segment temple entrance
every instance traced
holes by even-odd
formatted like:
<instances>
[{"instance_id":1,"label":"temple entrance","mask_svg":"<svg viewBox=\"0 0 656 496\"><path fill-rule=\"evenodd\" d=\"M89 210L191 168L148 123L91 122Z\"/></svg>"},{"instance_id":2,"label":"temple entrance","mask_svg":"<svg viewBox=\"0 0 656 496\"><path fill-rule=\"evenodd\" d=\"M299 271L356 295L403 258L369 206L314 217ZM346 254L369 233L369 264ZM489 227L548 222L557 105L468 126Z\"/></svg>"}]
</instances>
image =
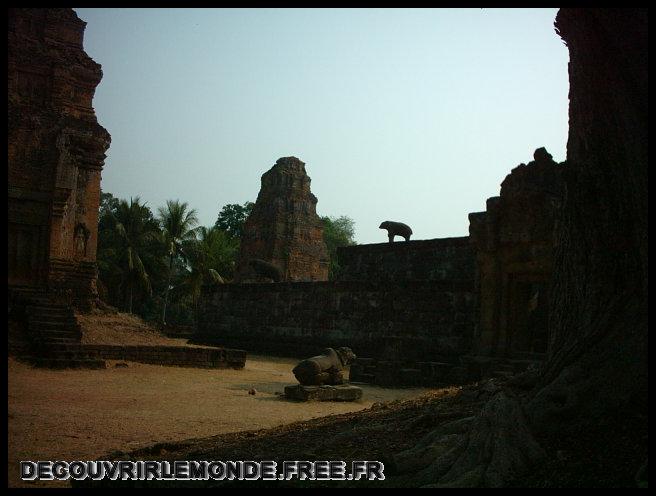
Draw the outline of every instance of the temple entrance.
<instances>
[{"instance_id":1,"label":"temple entrance","mask_svg":"<svg viewBox=\"0 0 656 496\"><path fill-rule=\"evenodd\" d=\"M548 300L547 296L548 284L546 275L521 274L511 278L508 290L508 350L519 352L546 353L547 349L548 337Z\"/></svg>"}]
</instances>

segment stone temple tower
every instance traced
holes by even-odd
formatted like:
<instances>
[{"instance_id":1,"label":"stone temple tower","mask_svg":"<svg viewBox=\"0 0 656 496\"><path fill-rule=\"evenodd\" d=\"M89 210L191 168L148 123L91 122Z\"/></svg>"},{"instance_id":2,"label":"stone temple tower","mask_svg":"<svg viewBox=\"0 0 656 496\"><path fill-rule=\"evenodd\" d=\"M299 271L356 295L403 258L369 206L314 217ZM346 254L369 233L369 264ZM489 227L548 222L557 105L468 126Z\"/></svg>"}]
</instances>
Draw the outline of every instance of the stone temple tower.
<instances>
[{"instance_id":1,"label":"stone temple tower","mask_svg":"<svg viewBox=\"0 0 656 496\"><path fill-rule=\"evenodd\" d=\"M245 223L235 281L239 282L256 281L260 280L249 265L251 259L262 259L279 267L283 274L283 281L320 281L328 279L329 261L328 253L323 237L323 227L320 219L316 212L317 198L311 193L310 186L311 181L305 170L305 163L295 157L284 157L279 159L271 169L262 175L261 188L252 212Z\"/></svg>"},{"instance_id":2,"label":"stone temple tower","mask_svg":"<svg viewBox=\"0 0 656 496\"><path fill-rule=\"evenodd\" d=\"M86 24L72 9L17 9L9 9L8 31L8 287L13 294L31 294L41 292L70 295L73 304L82 309L90 309L97 298L96 279L96 252L101 173L111 136L98 122L92 104L95 89L102 77L102 68L83 51L83 37Z\"/></svg>"}]
</instances>

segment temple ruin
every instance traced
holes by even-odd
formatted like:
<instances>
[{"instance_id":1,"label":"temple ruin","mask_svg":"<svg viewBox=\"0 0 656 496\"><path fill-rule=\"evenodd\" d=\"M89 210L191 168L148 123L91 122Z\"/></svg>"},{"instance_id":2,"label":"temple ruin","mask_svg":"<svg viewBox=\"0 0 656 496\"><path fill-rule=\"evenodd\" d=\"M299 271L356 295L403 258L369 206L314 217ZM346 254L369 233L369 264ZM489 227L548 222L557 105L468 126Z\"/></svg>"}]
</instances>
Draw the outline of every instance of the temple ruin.
<instances>
[{"instance_id":1,"label":"temple ruin","mask_svg":"<svg viewBox=\"0 0 656 496\"><path fill-rule=\"evenodd\" d=\"M283 281L324 281L328 279L329 260L326 246L323 239L323 226L316 212L317 198L311 193L310 186L311 181L305 170L305 163L295 157L284 157L279 159L271 169L262 175L261 188L251 214L246 221L241 242L236 281L244 282L261 280L248 264L253 259L263 260L281 269Z\"/></svg>"},{"instance_id":2,"label":"temple ruin","mask_svg":"<svg viewBox=\"0 0 656 496\"><path fill-rule=\"evenodd\" d=\"M284 451L289 459L330 452L337 458L366 460L370 452L383 453L388 476L405 486L444 487L568 487L648 487L648 359L647 112L647 9L562 9L554 25L570 50L570 128L566 163L556 164L544 149L536 150L533 161L514 168L501 185L500 195L487 200L486 211L469 214L469 237L351 246L339 251L341 271L337 280L296 282L285 265L287 281L276 283L231 284L205 288L199 313L198 339L238 342L269 353L300 354L297 348L351 345L360 357L350 372L357 380L384 385L432 385L461 382L524 367L531 357L550 356L543 368L505 382L489 381L460 391L456 406L443 396L422 409L406 404L393 415L388 411L338 418L341 428L323 421L244 436L159 444L122 455L127 459L188 459L178 454L202 454L209 460L244 458L255 452L268 461ZM70 303L83 307L93 302L93 277L84 273L82 263L90 261L93 226L82 205L93 206L90 182L76 180L82 164L100 157L90 137L102 135L73 125L83 112L72 105L57 119L45 110L54 108L54 90L77 79L65 75L77 63L51 64L47 58L73 48L81 22L67 10L9 12L9 92L9 288L28 300L31 320L65 314L71 305L51 303L52 295L69 295ZM245 354L226 354L195 348L200 356L182 357L173 349L171 358L188 364L226 362L242 367ZM399 452L400 438L418 433L416 447ZM112 356L130 360L144 351L119 349ZM48 54L28 47L35 40L51 49ZM130 482L105 480L98 485L123 486ZM281 264L264 250L254 255ZM147 358L158 364L161 359L155 352ZM216 488L216 481L198 483Z\"/></svg>"},{"instance_id":3,"label":"temple ruin","mask_svg":"<svg viewBox=\"0 0 656 496\"><path fill-rule=\"evenodd\" d=\"M97 121L92 104L95 89L102 77L101 67L83 51L84 22L70 9L10 9L8 27L8 254L8 283L10 292L28 294L35 291L59 296L83 309L90 309L96 298L96 250L101 171L111 138L109 134Z\"/></svg>"},{"instance_id":4,"label":"temple ruin","mask_svg":"<svg viewBox=\"0 0 656 496\"><path fill-rule=\"evenodd\" d=\"M9 9L8 38L8 178L9 208L8 221L9 350L34 365L55 368L105 368L105 359L127 359L149 363L217 368L243 368L246 358L246 351L220 348L85 345L81 344L82 331L73 311L90 311L98 299L96 261L101 172L111 139L109 133L98 123L92 104L94 92L102 77L101 67L83 51L83 37L86 24L72 9L17 9Z\"/></svg>"},{"instance_id":5,"label":"temple ruin","mask_svg":"<svg viewBox=\"0 0 656 496\"><path fill-rule=\"evenodd\" d=\"M312 282L283 282L275 284L232 284L205 288L199 309L196 338L198 342L242 347L255 352L301 356L326 347L350 346L359 357L351 370L353 379L385 385L427 385L476 379L494 369L510 372L543 358L547 349L547 298L553 262L553 228L563 192L560 167L544 149L535 150L534 160L514 168L501 185L500 196L487 200L487 211L470 214L470 236L465 237L350 246L338 249L340 271L334 281ZM260 251L249 253L268 254L281 244L274 244L269 223L253 221L262 217L262 210L248 221L250 232L246 247L257 245ZM285 205L285 194L295 195L290 188L280 191L273 204ZM276 224L284 226L284 210L278 207ZM287 214L292 220L297 213L292 209Z\"/></svg>"},{"instance_id":6,"label":"temple ruin","mask_svg":"<svg viewBox=\"0 0 656 496\"><path fill-rule=\"evenodd\" d=\"M554 251L553 231L563 194L561 168L544 149L537 149L533 161L517 166L502 182L500 196L488 199L486 211L469 214L471 236L344 247L338 250L340 269L334 281L328 281L328 254L304 162L295 157L282 157L262 176L260 192L244 230L234 283L204 288L198 311L195 341L259 352L303 356L327 347L351 346L359 358L351 372L360 379L381 384L428 384L476 379L493 360L510 360L506 367L525 366L527 360L543 357L549 342L546 322ZM27 309L27 327L32 340L46 345L80 343L72 308L91 309L97 296L95 266L100 177L110 136L97 122L91 100L102 75L101 68L84 53L82 43L85 24L69 9L13 9L9 17L9 175L9 287L13 302ZM281 270L280 282L274 282L253 271L252 260L260 260Z\"/></svg>"},{"instance_id":7,"label":"temple ruin","mask_svg":"<svg viewBox=\"0 0 656 496\"><path fill-rule=\"evenodd\" d=\"M561 168L544 149L540 148L534 153L534 161L517 166L502 182L500 196L488 199L486 212L470 213L470 238L476 249L480 310L480 339L477 345L479 353L498 355L516 352L530 352L545 353L547 349L547 303L553 264L554 230L557 213L563 199L564 191Z\"/></svg>"}]
</instances>

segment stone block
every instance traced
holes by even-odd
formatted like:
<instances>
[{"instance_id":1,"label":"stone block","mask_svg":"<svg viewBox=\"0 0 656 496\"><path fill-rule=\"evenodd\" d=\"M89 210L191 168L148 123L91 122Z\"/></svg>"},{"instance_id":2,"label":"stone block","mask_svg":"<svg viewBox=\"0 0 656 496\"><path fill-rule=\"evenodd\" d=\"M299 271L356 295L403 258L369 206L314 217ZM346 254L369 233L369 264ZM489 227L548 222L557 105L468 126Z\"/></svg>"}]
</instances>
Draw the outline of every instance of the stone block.
<instances>
[{"instance_id":1,"label":"stone block","mask_svg":"<svg viewBox=\"0 0 656 496\"><path fill-rule=\"evenodd\" d=\"M451 370L447 377L449 382L453 384L464 384L471 381L468 375L468 371L466 367L460 366L454 366Z\"/></svg>"},{"instance_id":2,"label":"stone block","mask_svg":"<svg viewBox=\"0 0 656 496\"><path fill-rule=\"evenodd\" d=\"M382 360L377 363L374 375L376 384L383 387L392 387L398 385L398 376L399 364L391 361L382 361Z\"/></svg>"},{"instance_id":3,"label":"stone block","mask_svg":"<svg viewBox=\"0 0 656 496\"><path fill-rule=\"evenodd\" d=\"M364 391L359 387L351 385L328 386L330 385L318 386L289 385L285 387L285 398L300 401L357 401L361 399Z\"/></svg>"},{"instance_id":4,"label":"stone block","mask_svg":"<svg viewBox=\"0 0 656 496\"><path fill-rule=\"evenodd\" d=\"M421 371L422 370L410 368L404 368L399 370L400 379L400 383L404 386L420 386L423 382L423 377Z\"/></svg>"},{"instance_id":5,"label":"stone block","mask_svg":"<svg viewBox=\"0 0 656 496\"><path fill-rule=\"evenodd\" d=\"M358 381L360 376L364 373L365 373L365 367L356 361L355 363L351 364L349 371L349 376L350 380L354 381Z\"/></svg>"},{"instance_id":6,"label":"stone block","mask_svg":"<svg viewBox=\"0 0 656 496\"><path fill-rule=\"evenodd\" d=\"M418 365L421 371L423 377L428 380L435 381L440 381L444 379L451 370L453 366L452 364L440 362L419 362Z\"/></svg>"}]
</instances>

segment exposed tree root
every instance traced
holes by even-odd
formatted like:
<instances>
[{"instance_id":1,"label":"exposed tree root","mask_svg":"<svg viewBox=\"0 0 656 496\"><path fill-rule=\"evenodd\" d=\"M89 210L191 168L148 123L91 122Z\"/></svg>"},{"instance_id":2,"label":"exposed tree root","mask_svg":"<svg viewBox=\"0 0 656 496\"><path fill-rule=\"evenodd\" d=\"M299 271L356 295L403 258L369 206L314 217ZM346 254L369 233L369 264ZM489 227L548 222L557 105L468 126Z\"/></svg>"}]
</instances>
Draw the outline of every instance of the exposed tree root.
<instances>
[{"instance_id":1,"label":"exposed tree root","mask_svg":"<svg viewBox=\"0 0 656 496\"><path fill-rule=\"evenodd\" d=\"M466 417L461 419L456 420L445 423L429 433L412 448L393 456L386 466L391 463L392 472L401 473L415 472L432 464L437 460L445 457L445 455L460 447L462 443L462 438L476 417Z\"/></svg>"},{"instance_id":2,"label":"exposed tree root","mask_svg":"<svg viewBox=\"0 0 656 496\"><path fill-rule=\"evenodd\" d=\"M412 478L428 487L500 487L513 480L531 465L544 457L546 453L533 437L527 423L523 410L517 398L507 391L499 390L494 394L477 416L464 418L443 424L430 433L413 448L393 456L391 460L392 469L400 473L417 472Z\"/></svg>"}]
</instances>

